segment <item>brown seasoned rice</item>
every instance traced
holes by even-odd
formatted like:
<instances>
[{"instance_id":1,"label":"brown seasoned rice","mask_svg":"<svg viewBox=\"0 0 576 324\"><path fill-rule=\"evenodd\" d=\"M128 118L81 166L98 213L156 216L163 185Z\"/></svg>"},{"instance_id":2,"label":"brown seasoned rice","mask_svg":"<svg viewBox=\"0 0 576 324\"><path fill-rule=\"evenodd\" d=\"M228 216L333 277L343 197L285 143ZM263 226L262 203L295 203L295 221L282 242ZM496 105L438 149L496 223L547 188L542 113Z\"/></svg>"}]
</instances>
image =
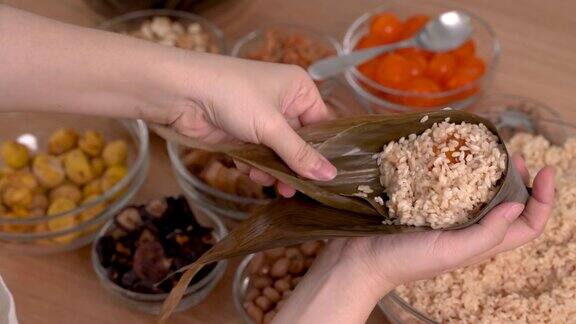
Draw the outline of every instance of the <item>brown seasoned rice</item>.
<instances>
[{"instance_id":1,"label":"brown seasoned rice","mask_svg":"<svg viewBox=\"0 0 576 324\"><path fill-rule=\"evenodd\" d=\"M504 173L506 165L506 155L497 137L482 124L477 125L466 123L456 124L445 121L434 125L419 135L413 134L396 142L392 142L386 145L378 160L380 166L381 176L380 180L385 189L388 198L386 202L390 215L396 223L419 226L429 225L433 228L441 228L466 222L475 208L488 201L495 195L498 182Z\"/></svg>"},{"instance_id":2,"label":"brown seasoned rice","mask_svg":"<svg viewBox=\"0 0 576 324\"><path fill-rule=\"evenodd\" d=\"M576 138L570 139L562 146L551 145L544 137L525 134L517 134L510 141L508 147L511 152L521 153L532 176L545 165L553 165L556 170L556 203L546 229L541 237L522 247L496 256L484 263L441 275L431 280L420 281L397 288L397 293L416 309L442 323L574 323L576 316L576 173Z\"/></svg>"}]
</instances>

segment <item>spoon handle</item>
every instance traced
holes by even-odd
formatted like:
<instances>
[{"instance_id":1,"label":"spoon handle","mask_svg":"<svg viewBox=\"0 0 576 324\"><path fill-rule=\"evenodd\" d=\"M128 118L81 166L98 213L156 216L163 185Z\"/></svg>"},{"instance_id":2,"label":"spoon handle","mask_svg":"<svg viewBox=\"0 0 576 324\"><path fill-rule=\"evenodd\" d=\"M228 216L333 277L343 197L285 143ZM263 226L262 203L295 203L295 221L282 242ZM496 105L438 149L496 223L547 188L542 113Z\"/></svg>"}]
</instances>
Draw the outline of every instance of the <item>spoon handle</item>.
<instances>
[{"instance_id":1,"label":"spoon handle","mask_svg":"<svg viewBox=\"0 0 576 324\"><path fill-rule=\"evenodd\" d=\"M353 66L358 65L386 52L392 51L401 48L414 46L415 41L412 39L407 40L392 44L369 48L355 51L349 54L340 56L334 56L320 60L309 66L308 71L313 80L319 81L336 75Z\"/></svg>"}]
</instances>

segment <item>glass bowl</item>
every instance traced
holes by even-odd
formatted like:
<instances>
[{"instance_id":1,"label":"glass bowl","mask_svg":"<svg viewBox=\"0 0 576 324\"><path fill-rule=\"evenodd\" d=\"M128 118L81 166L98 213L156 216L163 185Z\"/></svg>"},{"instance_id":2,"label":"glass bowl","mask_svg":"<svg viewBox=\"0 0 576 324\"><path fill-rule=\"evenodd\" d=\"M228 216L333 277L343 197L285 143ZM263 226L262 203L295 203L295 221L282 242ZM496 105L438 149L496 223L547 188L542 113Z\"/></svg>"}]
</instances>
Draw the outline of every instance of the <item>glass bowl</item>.
<instances>
[{"instance_id":1,"label":"glass bowl","mask_svg":"<svg viewBox=\"0 0 576 324\"><path fill-rule=\"evenodd\" d=\"M314 30L308 27L288 24L272 24L261 29L255 30L249 33L237 41L232 48L230 55L236 57L245 58L249 58L249 54L265 46L266 35L266 31L273 30L285 35L300 35L309 39L312 40L312 44L324 48L332 55L340 55L342 51L340 44L332 37ZM302 66L303 68L307 68L307 66Z\"/></svg>"},{"instance_id":2,"label":"glass bowl","mask_svg":"<svg viewBox=\"0 0 576 324\"><path fill-rule=\"evenodd\" d=\"M227 193L214 188L208 185L195 175L188 171L182 159L182 155L183 147L173 142L167 142L167 148L174 172L179 184L186 196L205 208L211 210L221 216L239 220L246 219L251 211L258 207L269 203L272 199L255 199ZM343 82L337 79L332 79L322 83L318 88L328 108L334 116L342 117L365 114L369 112L361 105L357 101L354 92Z\"/></svg>"},{"instance_id":3,"label":"glass bowl","mask_svg":"<svg viewBox=\"0 0 576 324\"><path fill-rule=\"evenodd\" d=\"M92 247L92 266L99 280L105 289L128 306L143 312L151 314L158 315L164 300L168 297L169 293L159 294L150 294L133 292L118 285L110 280L107 276L107 272L100 262L96 250L95 242ZM217 262L215 267L203 278L199 281L189 286L186 290L183 298L175 310L175 312L180 312L198 304L208 296L222 278L226 270L228 264L228 260L222 260ZM213 228L213 236L217 242L224 238L228 234L228 230L220 218L210 211L200 208L191 203L190 205L194 215L200 224L204 226ZM115 227L114 219L110 219L103 227L98 234L97 240Z\"/></svg>"},{"instance_id":4,"label":"glass bowl","mask_svg":"<svg viewBox=\"0 0 576 324\"><path fill-rule=\"evenodd\" d=\"M250 262L254 256L254 254L250 254L244 258L238 266L233 279L233 297L234 305L236 309L246 324L247 323L254 323L246 311L243 306L243 300L250 283L250 278L248 268Z\"/></svg>"},{"instance_id":5,"label":"glass bowl","mask_svg":"<svg viewBox=\"0 0 576 324\"><path fill-rule=\"evenodd\" d=\"M455 109L461 109L467 107L479 98L487 87L497 65L500 49L499 43L491 27L483 20L475 15L464 10L445 5L437 1L422 1L411 0L407 1L391 0L385 4L364 14L354 21L347 31L343 41L343 54L352 53L361 37L367 33L371 18L375 15L382 12L394 12L401 20L416 14L426 14L432 17L442 12L458 9L463 11L471 16L474 30L471 37L476 43L476 54L483 59L486 65L486 70L483 76L475 81L463 87L451 90L433 93L416 93L385 87L365 76L354 66L345 73L346 80L355 91L362 102L376 113L399 113L425 109L429 110L438 109L449 106Z\"/></svg>"},{"instance_id":6,"label":"glass bowl","mask_svg":"<svg viewBox=\"0 0 576 324\"><path fill-rule=\"evenodd\" d=\"M140 25L147 20L159 16L168 17L173 21L177 21L186 26L192 23L199 23L203 29L209 36L209 42L215 45L217 49L217 53L226 53L226 47L223 32L213 23L205 18L188 12L182 11L163 9L152 9L146 10L136 11L121 15L106 21L99 25L99 29L120 33L139 29Z\"/></svg>"},{"instance_id":7,"label":"glass bowl","mask_svg":"<svg viewBox=\"0 0 576 324\"><path fill-rule=\"evenodd\" d=\"M43 254L72 250L88 244L93 240L99 228L131 199L143 184L148 171L149 154L148 129L144 122L140 120L118 120L110 118L69 114L43 113L2 113L0 119L0 141L13 139L27 146L33 155L36 152L44 152L49 136L58 128L73 128L80 132L89 129L100 131L106 140L113 139L121 139L125 141L128 147L127 166L128 171L125 177L109 190L92 201L83 204L69 211L49 216L32 216L24 218L0 218L0 240L5 249L16 253ZM49 231L45 229L48 221L60 218L76 218L75 225L61 230ZM79 220L76 216L85 211L89 212L90 208L103 208L100 212L84 220Z\"/></svg>"},{"instance_id":8,"label":"glass bowl","mask_svg":"<svg viewBox=\"0 0 576 324\"><path fill-rule=\"evenodd\" d=\"M567 123L556 111L539 102L524 97L501 94L497 94L480 99L471 109L476 113L490 120L495 124L505 141L518 132L526 132L542 135L555 144L561 144L568 138L576 135L576 124ZM392 323L437 323L433 318L413 307L393 291L383 298L378 305Z\"/></svg>"}]
</instances>

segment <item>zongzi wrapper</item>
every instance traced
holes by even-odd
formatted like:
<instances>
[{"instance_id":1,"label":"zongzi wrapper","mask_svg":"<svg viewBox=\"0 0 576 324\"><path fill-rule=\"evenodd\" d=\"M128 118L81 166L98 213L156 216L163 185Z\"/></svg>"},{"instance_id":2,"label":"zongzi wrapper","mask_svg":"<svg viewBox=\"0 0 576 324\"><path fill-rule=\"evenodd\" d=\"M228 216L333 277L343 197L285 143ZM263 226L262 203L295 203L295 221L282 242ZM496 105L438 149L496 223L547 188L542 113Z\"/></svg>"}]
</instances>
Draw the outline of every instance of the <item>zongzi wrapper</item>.
<instances>
[{"instance_id":1,"label":"zongzi wrapper","mask_svg":"<svg viewBox=\"0 0 576 324\"><path fill-rule=\"evenodd\" d=\"M483 125L502 143L495 126L489 121L479 116L461 111L439 111L396 115L372 115L338 119L324 123L307 126L298 130L299 135L338 168L337 178L326 182L318 182L299 177L271 150L263 146L251 144L236 145L226 144L209 145L180 135L165 127L152 126L159 135L185 146L223 153L264 171L296 189L307 197L298 196L294 199L279 199L257 210L226 237L194 263L179 270L186 271L164 305L160 322L164 322L177 305L188 284L203 265L222 259L244 255L276 247L298 244L306 241L339 237L367 236L431 230L432 226L417 226L395 223L388 210L384 193L386 189L380 181L381 173L378 161L384 147L412 134L422 135L436 123L442 123L447 117L454 124ZM524 184L507 155L506 148L502 146L497 165L500 171L494 172L494 181L481 203L468 213L466 220L447 227L451 229L460 228L477 222L500 203L510 201L525 203L529 196ZM447 147L455 144L446 137ZM436 147L438 156L444 148ZM501 158L506 162L502 170ZM457 156L449 155L456 161Z\"/></svg>"},{"instance_id":2,"label":"zongzi wrapper","mask_svg":"<svg viewBox=\"0 0 576 324\"><path fill-rule=\"evenodd\" d=\"M385 192L385 197L374 197L385 203L389 210L390 223L420 226L429 226L433 228L443 228L467 222L474 210L494 197L497 189L497 183L501 180L506 168L506 154L497 136L482 124L472 124L464 122L457 124L446 121L435 123L420 135L412 134L387 144L378 158L381 173L380 180ZM359 188L360 192L366 193L367 188Z\"/></svg>"}]
</instances>

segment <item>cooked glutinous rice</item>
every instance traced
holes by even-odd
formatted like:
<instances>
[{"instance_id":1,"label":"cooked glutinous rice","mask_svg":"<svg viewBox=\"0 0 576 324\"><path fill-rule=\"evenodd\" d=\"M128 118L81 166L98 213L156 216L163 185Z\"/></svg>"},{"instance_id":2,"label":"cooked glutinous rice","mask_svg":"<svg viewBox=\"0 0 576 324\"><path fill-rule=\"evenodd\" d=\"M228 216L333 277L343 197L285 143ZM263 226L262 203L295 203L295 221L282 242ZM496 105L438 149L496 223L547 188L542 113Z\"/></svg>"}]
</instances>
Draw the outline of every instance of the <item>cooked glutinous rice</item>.
<instances>
[{"instance_id":1,"label":"cooked glutinous rice","mask_svg":"<svg viewBox=\"0 0 576 324\"><path fill-rule=\"evenodd\" d=\"M386 204L395 223L418 226L428 225L435 229L466 222L475 208L488 201L495 195L498 181L502 178L506 165L506 155L497 137L482 124L477 125L468 123L455 124L445 121L434 125L419 135L414 134L386 145L378 160L381 174L380 180L388 197Z\"/></svg>"},{"instance_id":2,"label":"cooked glutinous rice","mask_svg":"<svg viewBox=\"0 0 576 324\"><path fill-rule=\"evenodd\" d=\"M537 239L517 249L497 255L486 262L441 275L433 279L416 282L398 288L396 292L415 308L441 323L573 323L576 318L576 174L576 138L571 138L562 146L552 145L543 137L523 133L515 135L509 142L507 146L511 153L518 153L522 155L532 176L545 165L552 165L556 171L556 201L549 221L543 234Z\"/></svg>"}]
</instances>

